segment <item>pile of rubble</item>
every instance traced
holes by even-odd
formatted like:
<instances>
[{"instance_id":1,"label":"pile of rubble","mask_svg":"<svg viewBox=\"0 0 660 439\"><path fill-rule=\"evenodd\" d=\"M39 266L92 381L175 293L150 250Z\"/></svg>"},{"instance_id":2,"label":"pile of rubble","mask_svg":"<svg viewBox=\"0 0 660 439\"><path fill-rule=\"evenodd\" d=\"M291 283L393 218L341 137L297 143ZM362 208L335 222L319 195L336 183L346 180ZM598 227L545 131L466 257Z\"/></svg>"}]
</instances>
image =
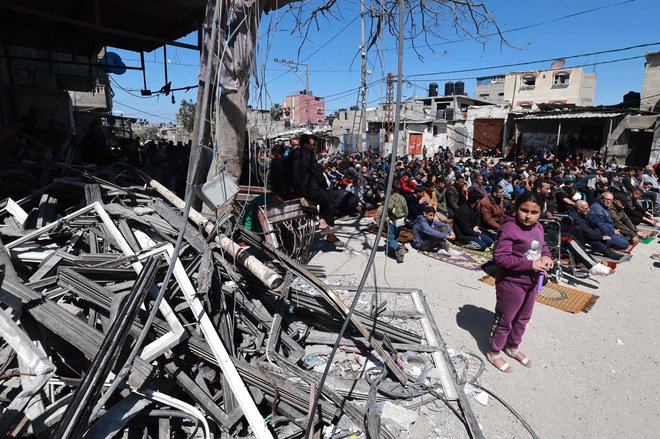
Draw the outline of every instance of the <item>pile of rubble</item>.
<instances>
[{"instance_id":1,"label":"pile of rubble","mask_svg":"<svg viewBox=\"0 0 660 439\"><path fill-rule=\"evenodd\" d=\"M233 214L210 218L183 208L183 202L156 182L129 170L106 174L68 166L58 169L43 188L18 195L18 183L0 204L0 437L147 437L158 438L183 437L304 437L306 429L317 438L370 437L396 438L405 436L417 415L414 408L439 399L460 402L464 397L455 385L455 374L421 291L379 290L362 294L347 333L329 365L330 353L356 292L350 288L331 288L321 281L318 267L303 266L242 227ZM316 391L322 394L314 417L308 411ZM317 387L324 372L329 373L322 388Z\"/></svg>"}]
</instances>

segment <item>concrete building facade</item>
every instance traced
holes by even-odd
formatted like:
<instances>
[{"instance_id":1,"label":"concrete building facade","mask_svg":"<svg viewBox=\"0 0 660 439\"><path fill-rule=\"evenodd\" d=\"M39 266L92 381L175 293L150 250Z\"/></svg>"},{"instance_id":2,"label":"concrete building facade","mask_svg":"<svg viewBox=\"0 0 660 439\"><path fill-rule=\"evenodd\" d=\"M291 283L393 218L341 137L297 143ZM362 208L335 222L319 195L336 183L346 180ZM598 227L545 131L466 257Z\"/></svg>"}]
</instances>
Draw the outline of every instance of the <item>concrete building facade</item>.
<instances>
[{"instance_id":1,"label":"concrete building facade","mask_svg":"<svg viewBox=\"0 0 660 439\"><path fill-rule=\"evenodd\" d=\"M547 104L556 108L562 108L570 106L588 107L593 105L596 79L595 73L585 73L581 67L571 69L564 69L541 71L522 72L506 74L503 101L511 106L512 111L527 110L536 111L540 109L539 105Z\"/></svg>"},{"instance_id":2,"label":"concrete building facade","mask_svg":"<svg viewBox=\"0 0 660 439\"><path fill-rule=\"evenodd\" d=\"M489 102L493 104L499 105L503 104L504 100L505 81L506 75L496 75L494 76L489 76L477 78L476 81L475 98L481 100Z\"/></svg>"},{"instance_id":3,"label":"concrete building facade","mask_svg":"<svg viewBox=\"0 0 660 439\"><path fill-rule=\"evenodd\" d=\"M67 54L23 47L11 46L5 56L0 59L0 122L0 127L24 117L29 113L33 114L40 127L65 131L73 127L78 135L84 134L92 117L84 115L89 112L108 112L113 105L108 85L108 75L100 67L84 65L91 59L85 58L80 65L73 62L71 55Z\"/></svg>"},{"instance_id":4,"label":"concrete building facade","mask_svg":"<svg viewBox=\"0 0 660 439\"><path fill-rule=\"evenodd\" d=\"M267 138L275 135L286 130L288 123L283 120L278 121L274 121L269 110L264 110L248 108L247 115L247 127L249 136L251 141Z\"/></svg>"},{"instance_id":5,"label":"concrete building facade","mask_svg":"<svg viewBox=\"0 0 660 439\"><path fill-rule=\"evenodd\" d=\"M650 52L646 54L645 72L643 84L640 109L644 111L649 111L660 112L660 52Z\"/></svg>"},{"instance_id":6,"label":"concrete building facade","mask_svg":"<svg viewBox=\"0 0 660 439\"><path fill-rule=\"evenodd\" d=\"M283 119L290 122L292 127L296 127L305 126L309 119L311 125L317 126L321 127L325 125L325 103L323 98L313 96L310 91L303 90L297 94L287 96L282 106L283 110Z\"/></svg>"}]
</instances>

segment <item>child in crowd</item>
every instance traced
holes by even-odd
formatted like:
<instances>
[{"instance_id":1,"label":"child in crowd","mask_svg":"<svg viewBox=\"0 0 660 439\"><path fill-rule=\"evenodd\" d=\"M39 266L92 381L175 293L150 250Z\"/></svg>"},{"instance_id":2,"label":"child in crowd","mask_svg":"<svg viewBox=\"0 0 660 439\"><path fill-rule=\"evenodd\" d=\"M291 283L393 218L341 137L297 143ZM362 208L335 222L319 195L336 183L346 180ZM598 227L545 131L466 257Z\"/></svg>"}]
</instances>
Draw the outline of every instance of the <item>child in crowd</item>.
<instances>
[{"instance_id":1,"label":"child in crowd","mask_svg":"<svg viewBox=\"0 0 660 439\"><path fill-rule=\"evenodd\" d=\"M405 221L408 215L408 208L406 200L401 194L403 190L401 182L394 179L392 186L392 194L387 207L388 223L388 246L398 263L402 263L406 252L405 248L398 241L400 230L405 225Z\"/></svg>"},{"instance_id":2,"label":"child in crowd","mask_svg":"<svg viewBox=\"0 0 660 439\"><path fill-rule=\"evenodd\" d=\"M461 256L461 252L450 247L448 241L455 239L455 235L451 227L439 220L435 218L436 212L434 208L430 206L424 206L422 214L418 215L413 225L413 236L412 247L420 251L435 252L444 256Z\"/></svg>"},{"instance_id":3,"label":"child in crowd","mask_svg":"<svg viewBox=\"0 0 660 439\"><path fill-rule=\"evenodd\" d=\"M494 252L494 261L497 265L496 280L496 302L495 317L492 328L490 349L487 355L488 359L495 367L504 372L512 372L513 370L503 357L503 351L526 367L532 367L530 359L518 350L527 324L531 317L537 291L540 273L547 275L547 271L553 267L553 260L544 240L544 229L538 221L543 208L544 200L540 195L534 192L525 192L516 199L512 217L506 217L499 231L499 236Z\"/></svg>"}]
</instances>

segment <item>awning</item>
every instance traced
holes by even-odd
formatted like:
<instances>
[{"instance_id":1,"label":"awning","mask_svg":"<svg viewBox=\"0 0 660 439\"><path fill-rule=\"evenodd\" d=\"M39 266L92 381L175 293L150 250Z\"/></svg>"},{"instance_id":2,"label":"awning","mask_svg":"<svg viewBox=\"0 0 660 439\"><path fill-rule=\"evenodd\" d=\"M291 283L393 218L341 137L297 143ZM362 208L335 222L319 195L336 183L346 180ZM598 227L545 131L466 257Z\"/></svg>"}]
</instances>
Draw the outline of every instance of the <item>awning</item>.
<instances>
[{"instance_id":1,"label":"awning","mask_svg":"<svg viewBox=\"0 0 660 439\"><path fill-rule=\"evenodd\" d=\"M602 118L612 118L624 115L624 113L614 113L592 112L580 112L578 113L572 113L550 114L531 114L524 116L520 117L516 117L515 120L544 120L553 119L557 120L566 119L579 119Z\"/></svg>"},{"instance_id":2,"label":"awning","mask_svg":"<svg viewBox=\"0 0 660 439\"><path fill-rule=\"evenodd\" d=\"M134 50L150 51L166 43L195 49L196 44L187 44L174 41L201 27L207 0L146 0L142 1L124 0L99 0L95 1L61 0L0 0L0 39L7 44L33 48L88 55L95 55L101 47L108 46Z\"/></svg>"},{"instance_id":3,"label":"awning","mask_svg":"<svg viewBox=\"0 0 660 439\"><path fill-rule=\"evenodd\" d=\"M628 120L628 127L631 129L635 129L644 130L652 128L659 116L653 115L649 116L630 116Z\"/></svg>"}]
</instances>

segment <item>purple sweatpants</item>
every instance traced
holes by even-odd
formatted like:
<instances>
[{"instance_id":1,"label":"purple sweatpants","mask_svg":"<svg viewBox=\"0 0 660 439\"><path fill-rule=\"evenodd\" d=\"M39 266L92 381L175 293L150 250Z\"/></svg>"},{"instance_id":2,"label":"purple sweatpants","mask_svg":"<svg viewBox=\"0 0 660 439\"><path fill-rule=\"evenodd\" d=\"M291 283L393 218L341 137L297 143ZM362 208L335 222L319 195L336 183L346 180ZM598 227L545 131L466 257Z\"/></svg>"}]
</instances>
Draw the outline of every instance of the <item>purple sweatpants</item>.
<instances>
[{"instance_id":1,"label":"purple sweatpants","mask_svg":"<svg viewBox=\"0 0 660 439\"><path fill-rule=\"evenodd\" d=\"M536 283L530 286L526 286L505 280L499 280L496 284L496 300L495 317L491 331L491 351L497 353L506 347L513 349L517 348L521 343L525 328L531 317L535 301L536 294Z\"/></svg>"}]
</instances>

